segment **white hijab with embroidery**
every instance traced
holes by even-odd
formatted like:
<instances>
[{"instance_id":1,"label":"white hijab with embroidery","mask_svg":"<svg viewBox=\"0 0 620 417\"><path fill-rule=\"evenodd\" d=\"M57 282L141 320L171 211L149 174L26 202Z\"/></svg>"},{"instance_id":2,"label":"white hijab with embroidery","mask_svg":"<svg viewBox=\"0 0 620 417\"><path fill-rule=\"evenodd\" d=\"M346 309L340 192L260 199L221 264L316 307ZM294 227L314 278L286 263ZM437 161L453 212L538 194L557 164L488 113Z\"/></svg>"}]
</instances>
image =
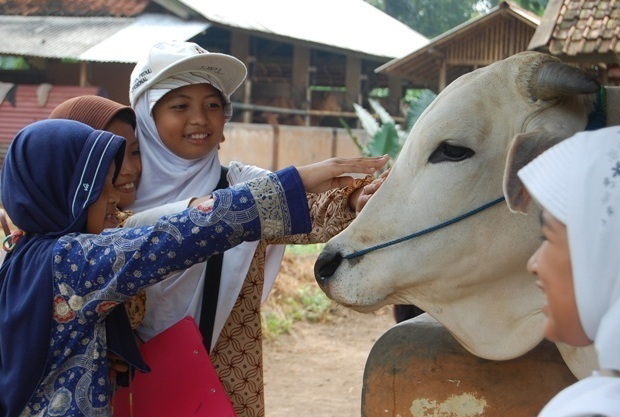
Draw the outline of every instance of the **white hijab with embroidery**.
<instances>
[{"instance_id":1,"label":"white hijab with embroidery","mask_svg":"<svg viewBox=\"0 0 620 417\"><path fill-rule=\"evenodd\" d=\"M620 125L593 131L579 133L551 148L519 171L518 175L534 198L557 219L566 225L570 251L577 308L582 326L588 338L594 342L601 372L576 383L555 397L541 412L540 417L571 417L601 415L608 417L620 417L620 329Z\"/></svg>"},{"instance_id":2,"label":"white hijab with embroidery","mask_svg":"<svg viewBox=\"0 0 620 417\"><path fill-rule=\"evenodd\" d=\"M136 99L134 109L137 116L137 135L140 145L143 172L139 184L136 201L130 208L137 212L193 197L198 197L211 194L217 185L221 170L217 148L201 158L190 160L179 157L168 149L159 136L152 114L152 109L156 102L170 90L191 84L208 83L221 90L216 80L203 73L186 73L172 76L157 83ZM141 337L148 340L186 316L192 316L199 324L206 263L195 265L180 273L174 274L166 280L147 289L147 314L138 331ZM259 242L245 242L225 252L223 260L220 287L211 348L213 348L238 296ZM262 301L264 302L275 281L284 252L285 245L270 245L267 251ZM233 162L229 168L228 179L231 185L263 175L269 171ZM230 119L233 112L229 98L223 95L226 120Z\"/></svg>"}]
</instances>

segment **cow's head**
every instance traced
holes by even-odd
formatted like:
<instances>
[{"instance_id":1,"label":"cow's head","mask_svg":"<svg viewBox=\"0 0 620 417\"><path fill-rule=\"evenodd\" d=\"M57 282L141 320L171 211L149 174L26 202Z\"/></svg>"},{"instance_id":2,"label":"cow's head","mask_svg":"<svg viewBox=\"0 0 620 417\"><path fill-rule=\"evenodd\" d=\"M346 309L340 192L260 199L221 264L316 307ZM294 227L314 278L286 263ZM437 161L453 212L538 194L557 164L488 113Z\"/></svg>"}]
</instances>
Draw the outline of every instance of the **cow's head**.
<instances>
[{"instance_id":1,"label":"cow's head","mask_svg":"<svg viewBox=\"0 0 620 417\"><path fill-rule=\"evenodd\" d=\"M320 286L331 299L360 311L369 311L387 304L415 304L436 318L472 353L488 359L505 359L515 357L529 350L542 339L542 296L526 270L526 261L537 246L539 238L538 215L513 215L504 202L457 223L413 239L350 259L343 259L347 255L442 223L502 196L506 159L509 154L516 166L527 159L525 152L532 143L553 143L585 128L598 83L593 78L544 54L526 52L462 76L441 92L416 123L386 181L351 225L327 243L315 266L315 275ZM514 176L507 175L506 190L514 209L524 209L528 200ZM530 146L532 152L539 152L539 146Z\"/></svg>"}]
</instances>

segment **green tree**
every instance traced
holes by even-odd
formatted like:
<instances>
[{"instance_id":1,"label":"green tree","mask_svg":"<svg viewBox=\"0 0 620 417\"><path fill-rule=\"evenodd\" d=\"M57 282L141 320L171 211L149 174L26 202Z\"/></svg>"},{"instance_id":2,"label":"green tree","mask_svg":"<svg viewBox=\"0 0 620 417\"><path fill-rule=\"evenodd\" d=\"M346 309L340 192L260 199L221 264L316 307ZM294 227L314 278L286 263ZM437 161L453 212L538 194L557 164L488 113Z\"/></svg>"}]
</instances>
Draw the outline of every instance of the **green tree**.
<instances>
[{"instance_id":1,"label":"green tree","mask_svg":"<svg viewBox=\"0 0 620 417\"><path fill-rule=\"evenodd\" d=\"M427 37L432 38L439 35L468 20L486 12L491 8L498 5L501 0L365 0L369 3ZM524 8L540 15L544 12L548 0L516 0L517 4Z\"/></svg>"},{"instance_id":2,"label":"green tree","mask_svg":"<svg viewBox=\"0 0 620 417\"><path fill-rule=\"evenodd\" d=\"M548 0L511 0L513 1L523 8L539 15L542 15L548 3ZM481 5L487 9L498 5L501 0L481 0Z\"/></svg>"},{"instance_id":3,"label":"green tree","mask_svg":"<svg viewBox=\"0 0 620 417\"><path fill-rule=\"evenodd\" d=\"M441 34L450 29L468 20L477 13L475 7L480 0L366 0L366 1L427 37L431 38Z\"/></svg>"}]
</instances>

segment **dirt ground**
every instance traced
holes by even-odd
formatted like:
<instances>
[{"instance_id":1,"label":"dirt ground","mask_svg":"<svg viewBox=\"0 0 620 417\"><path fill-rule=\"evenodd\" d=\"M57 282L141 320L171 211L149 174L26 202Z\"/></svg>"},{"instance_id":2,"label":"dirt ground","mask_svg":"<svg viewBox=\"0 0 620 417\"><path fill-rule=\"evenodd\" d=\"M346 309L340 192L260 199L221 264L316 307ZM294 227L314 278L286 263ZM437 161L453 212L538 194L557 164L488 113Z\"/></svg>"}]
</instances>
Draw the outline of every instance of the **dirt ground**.
<instances>
[{"instance_id":1,"label":"dirt ground","mask_svg":"<svg viewBox=\"0 0 620 417\"><path fill-rule=\"evenodd\" d=\"M364 314L338 306L326 321L317 323L295 322L290 334L283 334L272 340L264 340L264 366L266 409L266 417L310 416L315 417L359 417L361 408L361 391L365 362L375 341L394 324L391 308L384 308L374 313ZM315 256L286 256L272 295L277 294L284 287L300 286L313 281L312 270ZM266 308L274 308L273 301L268 302Z\"/></svg>"}]
</instances>

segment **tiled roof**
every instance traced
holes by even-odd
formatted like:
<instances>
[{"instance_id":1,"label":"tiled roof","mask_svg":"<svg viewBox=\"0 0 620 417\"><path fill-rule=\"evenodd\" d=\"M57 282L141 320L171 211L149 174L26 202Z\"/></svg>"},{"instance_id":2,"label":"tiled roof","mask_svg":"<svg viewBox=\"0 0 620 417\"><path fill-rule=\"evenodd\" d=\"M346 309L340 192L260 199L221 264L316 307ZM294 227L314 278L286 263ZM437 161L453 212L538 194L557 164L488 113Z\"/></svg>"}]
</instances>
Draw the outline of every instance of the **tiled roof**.
<instances>
[{"instance_id":1,"label":"tiled roof","mask_svg":"<svg viewBox=\"0 0 620 417\"><path fill-rule=\"evenodd\" d=\"M620 0L551 0L548 5L539 29L532 39L528 49L544 50L555 56L602 55L620 54Z\"/></svg>"},{"instance_id":2,"label":"tiled roof","mask_svg":"<svg viewBox=\"0 0 620 417\"><path fill-rule=\"evenodd\" d=\"M7 15L38 16L104 16L129 17L137 15L143 12L150 2L150 0L57 0L53 1L45 0L0 0L0 14Z\"/></svg>"}]
</instances>

